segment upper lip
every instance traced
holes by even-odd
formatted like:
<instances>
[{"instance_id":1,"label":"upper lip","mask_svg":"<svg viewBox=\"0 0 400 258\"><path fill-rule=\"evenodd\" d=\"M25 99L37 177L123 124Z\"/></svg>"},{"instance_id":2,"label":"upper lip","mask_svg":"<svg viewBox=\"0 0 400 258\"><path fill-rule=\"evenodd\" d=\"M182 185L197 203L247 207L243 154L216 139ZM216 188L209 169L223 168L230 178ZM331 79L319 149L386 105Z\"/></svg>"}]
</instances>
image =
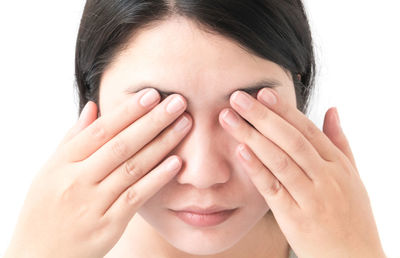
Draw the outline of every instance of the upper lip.
<instances>
[{"instance_id":1,"label":"upper lip","mask_svg":"<svg viewBox=\"0 0 400 258\"><path fill-rule=\"evenodd\" d=\"M182 209L176 210L172 210L175 211L184 212L188 212L200 214L209 214L224 211L233 210L237 208L229 208L216 205L213 205L208 207L202 208L204 207L195 206L191 205L193 206L188 206Z\"/></svg>"}]
</instances>

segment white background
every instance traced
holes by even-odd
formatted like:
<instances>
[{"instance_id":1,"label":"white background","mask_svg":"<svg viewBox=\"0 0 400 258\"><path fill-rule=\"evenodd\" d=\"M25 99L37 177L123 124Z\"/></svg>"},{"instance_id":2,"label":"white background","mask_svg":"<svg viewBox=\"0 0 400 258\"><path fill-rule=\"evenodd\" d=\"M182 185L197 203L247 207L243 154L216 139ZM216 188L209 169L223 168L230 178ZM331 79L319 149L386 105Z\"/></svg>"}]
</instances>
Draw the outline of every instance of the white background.
<instances>
[{"instance_id":1,"label":"white background","mask_svg":"<svg viewBox=\"0 0 400 258\"><path fill-rule=\"evenodd\" d=\"M400 94L399 71L400 49L399 16L400 6L398 0L369 1L357 0L346 0L328 1L306 0L306 6L314 37L318 69L317 80L317 90L314 97L310 119L321 128L326 110L333 105L338 108L343 128L351 144L361 176L369 194L384 249L388 257L400 257L399 241L400 221L399 195L400 171L399 158L400 134ZM2 209L0 223L0 256L5 252L26 194L34 176L54 150L58 143L77 118L77 97L73 89L74 61L75 42L84 2L76 0L64 1L45 0L35 1L0 1L0 122L0 201Z\"/></svg>"}]
</instances>

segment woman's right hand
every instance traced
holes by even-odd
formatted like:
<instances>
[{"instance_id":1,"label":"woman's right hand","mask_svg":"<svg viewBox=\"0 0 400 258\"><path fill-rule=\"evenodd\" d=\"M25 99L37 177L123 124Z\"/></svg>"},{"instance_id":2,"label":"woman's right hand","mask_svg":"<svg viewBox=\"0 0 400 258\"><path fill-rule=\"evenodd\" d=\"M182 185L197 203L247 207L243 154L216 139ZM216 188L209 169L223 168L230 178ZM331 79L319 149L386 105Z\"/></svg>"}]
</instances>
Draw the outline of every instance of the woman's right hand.
<instances>
[{"instance_id":1,"label":"woman's right hand","mask_svg":"<svg viewBox=\"0 0 400 258\"><path fill-rule=\"evenodd\" d=\"M187 106L186 100L178 94L170 95L158 105L160 98L159 93L153 89L145 89L133 95L127 102L122 104L110 113L97 118L97 105L93 102L88 102L79 120L69 131L50 158L35 177L24 202L6 257L42 257L86 257L103 257L115 245L122 235L129 221L140 207L144 203L174 177L180 169L182 160L177 156L171 156L163 161L164 157L185 137L193 121L187 113L182 114ZM157 95L155 102L146 108L140 104L141 97L151 91ZM182 107L171 114L167 112L167 105L176 100L182 103ZM187 118L188 126L182 129L180 122Z\"/></svg>"}]
</instances>

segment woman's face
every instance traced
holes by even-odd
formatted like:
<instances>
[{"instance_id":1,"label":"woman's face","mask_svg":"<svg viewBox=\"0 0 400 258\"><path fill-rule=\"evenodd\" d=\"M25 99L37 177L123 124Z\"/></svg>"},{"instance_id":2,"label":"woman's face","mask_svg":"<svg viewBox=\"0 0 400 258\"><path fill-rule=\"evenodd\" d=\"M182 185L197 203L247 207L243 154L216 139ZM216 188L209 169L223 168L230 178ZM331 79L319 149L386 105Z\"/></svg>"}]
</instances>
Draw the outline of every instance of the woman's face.
<instances>
[{"instance_id":1,"label":"woman's face","mask_svg":"<svg viewBox=\"0 0 400 258\"><path fill-rule=\"evenodd\" d=\"M200 30L189 20L182 18L175 18L164 22L155 27L137 32L126 49L120 54L104 73L101 81L99 97L101 115L110 112L124 101L133 96L126 91L136 91L144 84L162 90L181 94L188 101L187 112L194 118L191 130L169 155L176 154L182 158L183 164L180 173L144 204L138 212L151 226L173 246L185 252L195 254L211 254L221 252L231 247L250 231L269 209L268 205L247 176L234 154L235 148L239 143L223 129L218 120L219 112L224 108L229 107L229 97L235 90L265 79L274 79L283 84L275 89L279 96L288 100L296 107L295 91L291 77L276 64L248 53L232 41L222 36L209 34ZM220 224L210 227L198 227L187 224L171 213L168 209L181 209L191 205L206 207L214 205L237 209L229 219ZM257 92L251 94L256 97Z\"/></svg>"}]
</instances>

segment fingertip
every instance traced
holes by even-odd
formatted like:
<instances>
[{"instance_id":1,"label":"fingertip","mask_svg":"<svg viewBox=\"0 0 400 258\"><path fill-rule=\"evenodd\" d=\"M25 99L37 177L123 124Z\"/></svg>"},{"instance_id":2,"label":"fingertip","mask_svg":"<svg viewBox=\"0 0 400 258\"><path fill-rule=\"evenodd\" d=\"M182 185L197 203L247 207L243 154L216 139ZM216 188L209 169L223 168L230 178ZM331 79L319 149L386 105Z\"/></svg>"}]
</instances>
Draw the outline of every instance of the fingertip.
<instances>
[{"instance_id":1,"label":"fingertip","mask_svg":"<svg viewBox=\"0 0 400 258\"><path fill-rule=\"evenodd\" d=\"M332 108L334 109L334 117L336 121L338 127L341 128L340 120L338 112L337 107Z\"/></svg>"},{"instance_id":2,"label":"fingertip","mask_svg":"<svg viewBox=\"0 0 400 258\"><path fill-rule=\"evenodd\" d=\"M72 138L92 123L97 117L97 104L92 101L88 101L84 107L81 112L78 120L72 128L71 131L66 138L66 140L68 140Z\"/></svg>"},{"instance_id":3,"label":"fingertip","mask_svg":"<svg viewBox=\"0 0 400 258\"><path fill-rule=\"evenodd\" d=\"M240 156L242 160L246 161L247 162L251 161L251 155L249 151L248 149L247 151L246 145L242 143L240 144L239 144L236 151L238 156Z\"/></svg>"},{"instance_id":4,"label":"fingertip","mask_svg":"<svg viewBox=\"0 0 400 258\"><path fill-rule=\"evenodd\" d=\"M80 114L78 122L79 121L85 120L85 119L87 115L90 111L91 107L90 108L91 104L92 101L88 101L85 105Z\"/></svg>"},{"instance_id":5,"label":"fingertip","mask_svg":"<svg viewBox=\"0 0 400 258\"><path fill-rule=\"evenodd\" d=\"M182 160L179 156L175 155L172 155L168 160L166 166L168 171L176 172L180 170L182 166Z\"/></svg>"},{"instance_id":6,"label":"fingertip","mask_svg":"<svg viewBox=\"0 0 400 258\"><path fill-rule=\"evenodd\" d=\"M61 141L58 146L59 147L63 145L67 142L69 141L78 134L95 120L96 120L97 116L97 104L92 101L88 101L82 110L79 117L77 122L70 128L64 137Z\"/></svg>"},{"instance_id":7,"label":"fingertip","mask_svg":"<svg viewBox=\"0 0 400 258\"><path fill-rule=\"evenodd\" d=\"M90 124L95 120L97 119L97 104L92 101L88 101L82 110L78 121L79 127L82 129L86 127Z\"/></svg>"},{"instance_id":8,"label":"fingertip","mask_svg":"<svg viewBox=\"0 0 400 258\"><path fill-rule=\"evenodd\" d=\"M225 126L226 128L226 124L227 124L225 120L225 117L228 113L230 111L235 112L230 108L225 108L220 111L218 119L220 124L224 127Z\"/></svg>"},{"instance_id":9,"label":"fingertip","mask_svg":"<svg viewBox=\"0 0 400 258\"><path fill-rule=\"evenodd\" d=\"M336 136L336 137L341 134L342 134L342 129L338 120L336 112L337 112L335 107L330 107L325 114L323 126L323 129L324 133L331 137L329 137L330 139L332 136Z\"/></svg>"}]
</instances>

